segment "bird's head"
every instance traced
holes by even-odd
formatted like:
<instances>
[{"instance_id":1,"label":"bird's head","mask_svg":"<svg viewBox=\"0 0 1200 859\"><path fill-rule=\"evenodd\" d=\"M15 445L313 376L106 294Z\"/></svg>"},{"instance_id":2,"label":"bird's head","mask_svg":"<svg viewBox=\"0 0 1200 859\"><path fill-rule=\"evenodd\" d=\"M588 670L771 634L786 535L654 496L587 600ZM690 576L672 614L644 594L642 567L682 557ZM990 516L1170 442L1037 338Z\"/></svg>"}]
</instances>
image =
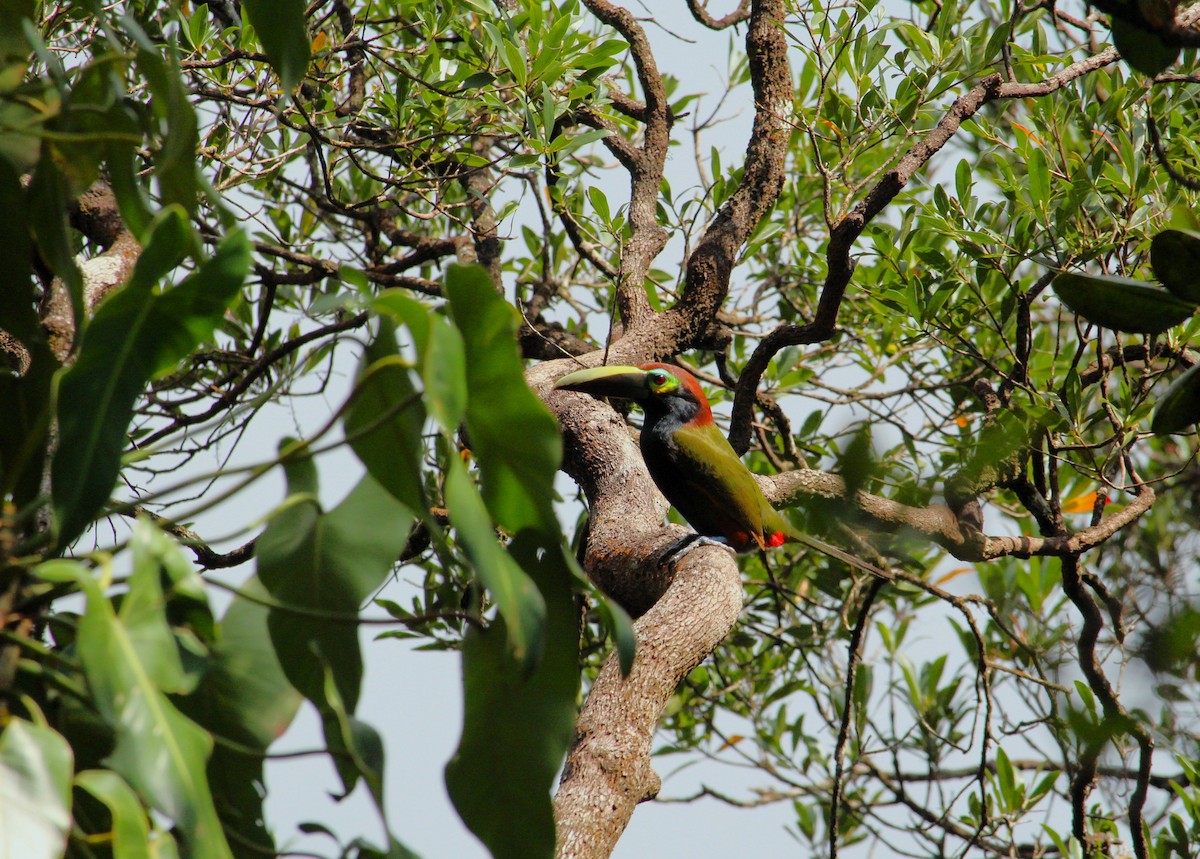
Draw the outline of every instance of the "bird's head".
<instances>
[{"instance_id":1,"label":"bird's head","mask_svg":"<svg viewBox=\"0 0 1200 859\"><path fill-rule=\"evenodd\" d=\"M631 399L641 404L648 414L675 413L682 421L699 424L712 423L712 414L706 397L697 380L688 372L678 367L660 363L648 363L639 367L614 365L597 367L571 373L557 380L555 388L586 393L596 397L609 397Z\"/></svg>"}]
</instances>

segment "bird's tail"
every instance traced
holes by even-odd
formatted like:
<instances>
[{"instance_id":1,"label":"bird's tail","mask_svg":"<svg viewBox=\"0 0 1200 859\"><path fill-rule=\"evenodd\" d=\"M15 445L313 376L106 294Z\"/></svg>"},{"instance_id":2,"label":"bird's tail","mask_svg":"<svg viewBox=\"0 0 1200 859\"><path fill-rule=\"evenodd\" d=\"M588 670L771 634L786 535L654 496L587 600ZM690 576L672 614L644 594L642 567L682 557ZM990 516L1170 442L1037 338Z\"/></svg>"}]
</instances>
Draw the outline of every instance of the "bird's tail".
<instances>
[{"instance_id":1,"label":"bird's tail","mask_svg":"<svg viewBox=\"0 0 1200 859\"><path fill-rule=\"evenodd\" d=\"M800 543L854 568L888 581L894 580L893 574L845 551L808 534L794 531L788 535L789 541Z\"/></svg>"}]
</instances>

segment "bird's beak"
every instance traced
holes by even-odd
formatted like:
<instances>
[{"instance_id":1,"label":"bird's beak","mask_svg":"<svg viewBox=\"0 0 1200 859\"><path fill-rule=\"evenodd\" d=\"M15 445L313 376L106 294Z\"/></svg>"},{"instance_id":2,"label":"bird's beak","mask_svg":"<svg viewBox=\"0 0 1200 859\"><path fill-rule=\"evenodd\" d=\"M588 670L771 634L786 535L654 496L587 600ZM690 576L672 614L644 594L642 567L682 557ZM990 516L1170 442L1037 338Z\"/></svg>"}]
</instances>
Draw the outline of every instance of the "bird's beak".
<instances>
[{"instance_id":1,"label":"bird's beak","mask_svg":"<svg viewBox=\"0 0 1200 859\"><path fill-rule=\"evenodd\" d=\"M634 366L609 365L577 371L562 377L555 384L554 388L582 392L597 397L611 397L641 400L647 398L646 372Z\"/></svg>"}]
</instances>

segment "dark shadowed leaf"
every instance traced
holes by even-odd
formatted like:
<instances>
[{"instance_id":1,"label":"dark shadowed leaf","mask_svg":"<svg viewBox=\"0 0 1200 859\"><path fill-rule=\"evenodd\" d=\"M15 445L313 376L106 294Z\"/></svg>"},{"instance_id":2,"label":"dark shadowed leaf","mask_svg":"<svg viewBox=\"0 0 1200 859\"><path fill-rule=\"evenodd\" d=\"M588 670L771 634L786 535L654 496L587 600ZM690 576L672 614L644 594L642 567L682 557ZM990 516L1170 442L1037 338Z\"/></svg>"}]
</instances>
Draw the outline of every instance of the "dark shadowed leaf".
<instances>
[{"instance_id":1,"label":"dark shadowed leaf","mask_svg":"<svg viewBox=\"0 0 1200 859\"><path fill-rule=\"evenodd\" d=\"M186 224L181 209L165 210L127 285L100 305L81 345L78 360L62 378L58 395L60 441L52 467L52 488L61 545L77 537L107 501L117 478L136 399L150 379L171 369L198 344L209 338L238 294L251 260L246 235L237 230L226 236L213 255L177 286L156 295L153 287L181 260L186 244Z\"/></svg>"},{"instance_id":2,"label":"dark shadowed leaf","mask_svg":"<svg viewBox=\"0 0 1200 859\"><path fill-rule=\"evenodd\" d=\"M1146 75L1152 77L1163 71L1175 62L1179 54L1179 48L1167 45L1154 33L1114 14L1111 18L1110 25L1114 44L1124 59L1134 68ZM1135 9L1138 4L1129 4Z\"/></svg>"},{"instance_id":3,"label":"dark shadowed leaf","mask_svg":"<svg viewBox=\"0 0 1200 859\"><path fill-rule=\"evenodd\" d=\"M267 56L280 78L285 93L291 93L306 74L311 56L311 46L305 23L306 6L302 0L244 0L243 6L251 21Z\"/></svg>"},{"instance_id":4,"label":"dark shadowed leaf","mask_svg":"<svg viewBox=\"0 0 1200 859\"><path fill-rule=\"evenodd\" d=\"M636 638L631 617L622 606L604 594L599 594L596 603L597 609L615 644L621 670L623 676L628 676L632 669L636 651Z\"/></svg>"},{"instance_id":5,"label":"dark shadowed leaf","mask_svg":"<svg viewBox=\"0 0 1200 859\"><path fill-rule=\"evenodd\" d=\"M528 531L515 538L510 549L523 568L533 576L548 605L543 659L532 672L509 652L502 619L486 630L470 629L463 644L465 703L463 736L455 755L446 768L446 784L460 816L497 859L540 859L554 854L555 832L550 796L553 782L573 733L579 678L577 662L579 639L569 565L562 554L561 544L545 545L540 535Z\"/></svg>"},{"instance_id":6,"label":"dark shadowed leaf","mask_svg":"<svg viewBox=\"0 0 1200 859\"><path fill-rule=\"evenodd\" d=\"M105 763L124 778L156 809L169 817L183 835L188 855L204 859L228 859L232 857L214 807L205 770L213 739L172 704L154 680L156 669L144 663L134 641L144 635L141 630L129 628L117 617L95 578L84 565L71 561L50 561L37 568L37 575L51 582L75 582L86 597L86 612L79 622L77 650L98 710L115 732L116 746Z\"/></svg>"},{"instance_id":7,"label":"dark shadowed leaf","mask_svg":"<svg viewBox=\"0 0 1200 859\"><path fill-rule=\"evenodd\" d=\"M302 698L286 679L274 650L267 628L268 609L252 599L270 597L256 577L252 577L239 588L246 596L236 596L221 621L219 638L213 650L209 668L196 692L181 702L181 709L217 737L231 740L238 745L216 744L207 770L218 813L225 827L239 834L230 845L238 859L252 859L264 849L271 851L276 847L263 819L263 761L266 750L292 723Z\"/></svg>"},{"instance_id":8,"label":"dark shadowed leaf","mask_svg":"<svg viewBox=\"0 0 1200 859\"><path fill-rule=\"evenodd\" d=\"M519 321L515 310L497 293L486 273L480 267L451 265L447 273L446 288L454 321L463 334L467 352L466 376L469 394L466 419L470 437L480 465L482 494L496 522L513 534L527 527L556 528L552 506L554 476L561 458L561 439L552 415L525 383L516 342Z\"/></svg>"},{"instance_id":9,"label":"dark shadowed leaf","mask_svg":"<svg viewBox=\"0 0 1200 859\"><path fill-rule=\"evenodd\" d=\"M315 464L306 457L285 464L290 499L286 507L275 516L259 539L257 551L259 578L275 600L299 611L271 608L267 625L283 671L293 686L322 710L326 709L325 669L328 664L348 713L353 713L360 693L362 666L357 626L344 618L357 615L365 600L384 582L405 545L413 516L371 477L366 475L343 501L329 513L322 512L316 499L317 479Z\"/></svg>"},{"instance_id":10,"label":"dark shadowed leaf","mask_svg":"<svg viewBox=\"0 0 1200 859\"><path fill-rule=\"evenodd\" d=\"M398 354L394 326L385 316L378 335L367 347L360 367L358 383L345 417L343 429L351 447L372 476L398 500L415 513L423 516L427 509L422 476L422 432L425 420L425 408L413 384L408 363Z\"/></svg>"},{"instance_id":11,"label":"dark shadowed leaf","mask_svg":"<svg viewBox=\"0 0 1200 859\"><path fill-rule=\"evenodd\" d=\"M1200 233L1182 230L1169 229L1154 235L1151 244L1151 264L1155 275L1170 292L1182 300L1200 304Z\"/></svg>"},{"instance_id":12,"label":"dark shadowed leaf","mask_svg":"<svg viewBox=\"0 0 1200 859\"><path fill-rule=\"evenodd\" d=\"M542 634L546 608L541 594L531 578L499 543L492 520L462 461L454 456L449 457L444 491L450 519L477 575L491 594L501 614L505 619L514 657L528 665L536 664L543 640Z\"/></svg>"},{"instance_id":13,"label":"dark shadowed leaf","mask_svg":"<svg viewBox=\"0 0 1200 859\"><path fill-rule=\"evenodd\" d=\"M1184 321L1196 311L1196 304L1179 299L1166 290L1141 281L1109 276L1097 276L1074 273L1065 273L1057 276L1053 283L1053 290L1069 308L1090 322L1113 330L1134 333L1159 334Z\"/></svg>"},{"instance_id":14,"label":"dark shadowed leaf","mask_svg":"<svg viewBox=\"0 0 1200 859\"><path fill-rule=\"evenodd\" d=\"M52 729L14 717L9 719L0 736L0 856L24 859L59 859L65 849L71 821L71 797L72 751L66 740Z\"/></svg>"},{"instance_id":15,"label":"dark shadowed leaf","mask_svg":"<svg viewBox=\"0 0 1200 859\"><path fill-rule=\"evenodd\" d=\"M1168 434L1188 431L1194 425L1200 421L1200 363L1191 368L1173 383L1158 403L1151 424L1152 431L1157 434Z\"/></svg>"}]
</instances>

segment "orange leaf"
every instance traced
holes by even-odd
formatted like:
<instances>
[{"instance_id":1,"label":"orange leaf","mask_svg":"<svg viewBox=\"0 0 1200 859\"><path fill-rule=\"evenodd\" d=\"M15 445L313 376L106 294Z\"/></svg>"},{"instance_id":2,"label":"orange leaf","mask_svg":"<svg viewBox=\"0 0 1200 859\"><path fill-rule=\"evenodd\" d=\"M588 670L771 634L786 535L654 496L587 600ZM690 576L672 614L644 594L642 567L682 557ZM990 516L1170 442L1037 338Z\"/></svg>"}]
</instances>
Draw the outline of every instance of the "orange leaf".
<instances>
[{"instance_id":1,"label":"orange leaf","mask_svg":"<svg viewBox=\"0 0 1200 859\"><path fill-rule=\"evenodd\" d=\"M1044 144L1035 133L1021 124L1013 122L1012 126L1025 134L1029 138L1031 142L1038 146L1044 146Z\"/></svg>"},{"instance_id":2,"label":"orange leaf","mask_svg":"<svg viewBox=\"0 0 1200 859\"><path fill-rule=\"evenodd\" d=\"M328 41L327 33L323 32L319 32L313 39L311 45L311 51L314 53L318 52L324 48Z\"/></svg>"},{"instance_id":3,"label":"orange leaf","mask_svg":"<svg viewBox=\"0 0 1200 859\"><path fill-rule=\"evenodd\" d=\"M938 579L933 584L936 586L940 586L963 574L974 571L974 567L961 567L952 570Z\"/></svg>"},{"instance_id":4,"label":"orange leaf","mask_svg":"<svg viewBox=\"0 0 1200 859\"><path fill-rule=\"evenodd\" d=\"M1075 497L1064 502L1062 507L1063 513L1090 513L1094 508L1098 491L1093 491Z\"/></svg>"}]
</instances>

